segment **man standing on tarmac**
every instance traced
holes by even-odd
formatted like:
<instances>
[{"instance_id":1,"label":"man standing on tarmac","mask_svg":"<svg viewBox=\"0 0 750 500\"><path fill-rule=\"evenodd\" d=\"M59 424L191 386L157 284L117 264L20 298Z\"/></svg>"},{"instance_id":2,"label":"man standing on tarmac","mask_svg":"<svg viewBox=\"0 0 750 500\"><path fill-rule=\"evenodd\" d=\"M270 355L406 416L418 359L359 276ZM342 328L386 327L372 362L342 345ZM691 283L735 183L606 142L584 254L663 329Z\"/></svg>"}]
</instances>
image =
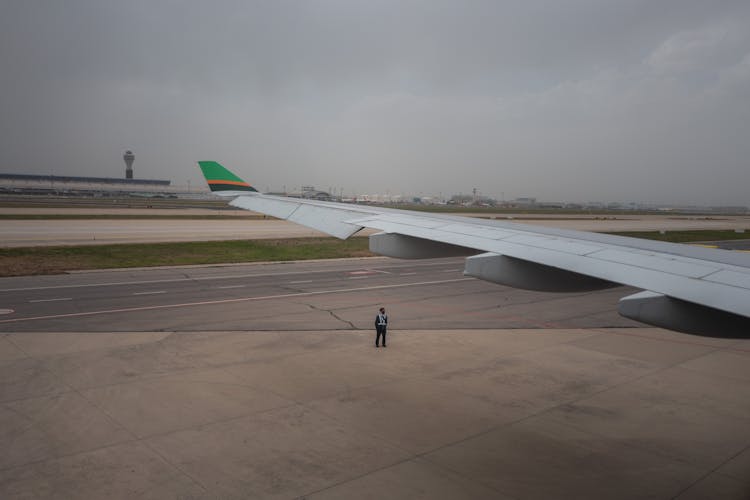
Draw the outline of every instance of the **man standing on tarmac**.
<instances>
[{"instance_id":1,"label":"man standing on tarmac","mask_svg":"<svg viewBox=\"0 0 750 500\"><path fill-rule=\"evenodd\" d=\"M380 339L382 334L383 347L387 347L386 344L386 333L388 321L388 317L385 312L385 308L381 307L375 319L376 335L376 347L379 347Z\"/></svg>"}]
</instances>

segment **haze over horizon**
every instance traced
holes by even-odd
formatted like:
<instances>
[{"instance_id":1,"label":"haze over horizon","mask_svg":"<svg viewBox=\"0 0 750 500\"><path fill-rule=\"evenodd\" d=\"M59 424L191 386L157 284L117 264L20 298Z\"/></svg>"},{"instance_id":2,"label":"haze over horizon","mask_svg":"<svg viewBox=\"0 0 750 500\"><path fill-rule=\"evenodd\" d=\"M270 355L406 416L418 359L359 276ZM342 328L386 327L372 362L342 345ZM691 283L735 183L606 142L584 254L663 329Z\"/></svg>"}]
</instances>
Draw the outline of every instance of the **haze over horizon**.
<instances>
[{"instance_id":1,"label":"haze over horizon","mask_svg":"<svg viewBox=\"0 0 750 500\"><path fill-rule=\"evenodd\" d=\"M15 173L125 177L124 150L135 151L134 177L171 179L175 184L202 184L196 160L215 159L264 190L308 185L350 193L468 194L475 186L484 195L564 201L604 200L709 205L750 205L750 3L745 0L675 0L469 1L308 1L124 2L7 0L0 5L0 147L0 173Z\"/></svg>"}]
</instances>

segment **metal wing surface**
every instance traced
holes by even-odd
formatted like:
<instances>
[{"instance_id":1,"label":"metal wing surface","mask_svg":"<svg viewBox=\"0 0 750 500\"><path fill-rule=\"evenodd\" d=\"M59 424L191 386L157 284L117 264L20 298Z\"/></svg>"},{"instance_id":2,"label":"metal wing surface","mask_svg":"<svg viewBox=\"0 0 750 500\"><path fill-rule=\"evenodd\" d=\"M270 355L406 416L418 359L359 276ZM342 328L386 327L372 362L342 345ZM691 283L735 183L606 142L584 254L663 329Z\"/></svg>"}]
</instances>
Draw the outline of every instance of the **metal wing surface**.
<instances>
[{"instance_id":1,"label":"metal wing surface","mask_svg":"<svg viewBox=\"0 0 750 500\"><path fill-rule=\"evenodd\" d=\"M695 334L720 337L750 337L750 254L579 231L540 227L502 221L284 197L242 192L225 191L216 194L235 196L230 205L288 220L345 239L366 227L381 231L370 236L370 249L375 253L400 258L426 258L466 255L464 274L497 283L526 289L562 292L592 290L627 284L644 291L620 299L618 310L624 316L649 324Z\"/></svg>"},{"instance_id":2,"label":"metal wing surface","mask_svg":"<svg viewBox=\"0 0 750 500\"><path fill-rule=\"evenodd\" d=\"M577 231L546 228L507 222L290 198L259 195L243 195L232 200L231 205L289 220L344 239L366 227L383 231L371 236L370 248L376 253L401 258L435 257L479 253L467 258L465 274L507 285L538 290L567 291L591 290L619 284L640 288L652 293L631 295L620 301L620 314L648 323L688 332L721 336L737 336L750 332L750 256L726 251Z\"/></svg>"}]
</instances>

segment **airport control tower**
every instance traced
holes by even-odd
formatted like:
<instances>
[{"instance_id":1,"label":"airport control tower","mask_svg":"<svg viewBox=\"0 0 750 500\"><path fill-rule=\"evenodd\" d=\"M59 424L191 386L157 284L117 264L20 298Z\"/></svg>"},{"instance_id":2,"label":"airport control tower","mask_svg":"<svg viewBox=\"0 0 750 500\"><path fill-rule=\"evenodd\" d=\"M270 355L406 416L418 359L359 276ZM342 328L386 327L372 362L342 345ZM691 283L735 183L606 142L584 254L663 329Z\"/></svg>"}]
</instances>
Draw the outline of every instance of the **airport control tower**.
<instances>
[{"instance_id":1,"label":"airport control tower","mask_svg":"<svg viewBox=\"0 0 750 500\"><path fill-rule=\"evenodd\" d=\"M135 158L133 153L131 150L127 150L123 156L126 166L126 179L133 179L133 171L132 166Z\"/></svg>"}]
</instances>

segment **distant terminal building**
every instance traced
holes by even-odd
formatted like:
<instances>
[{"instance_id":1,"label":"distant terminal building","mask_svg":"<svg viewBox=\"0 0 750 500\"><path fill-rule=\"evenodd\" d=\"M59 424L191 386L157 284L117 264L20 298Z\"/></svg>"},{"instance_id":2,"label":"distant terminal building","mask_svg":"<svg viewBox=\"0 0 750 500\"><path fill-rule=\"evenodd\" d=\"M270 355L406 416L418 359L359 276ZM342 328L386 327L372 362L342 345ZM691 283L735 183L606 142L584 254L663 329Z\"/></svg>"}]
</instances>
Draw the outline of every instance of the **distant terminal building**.
<instances>
[{"instance_id":1,"label":"distant terminal building","mask_svg":"<svg viewBox=\"0 0 750 500\"><path fill-rule=\"evenodd\" d=\"M512 203L520 207L528 207L535 206L537 202L537 199L533 197L519 197L521 198L516 198Z\"/></svg>"},{"instance_id":2,"label":"distant terminal building","mask_svg":"<svg viewBox=\"0 0 750 500\"><path fill-rule=\"evenodd\" d=\"M100 196L174 196L179 193L185 194L185 190L172 186L170 180L146 179L136 179L133 175L133 166L135 155L132 150L126 150L122 156L126 167L125 178L90 177L0 173L0 194L31 195L52 195L93 197ZM186 194L190 194L189 180Z\"/></svg>"},{"instance_id":3,"label":"distant terminal building","mask_svg":"<svg viewBox=\"0 0 750 500\"><path fill-rule=\"evenodd\" d=\"M335 197L328 192L318 190L313 186L302 186L300 192L269 192L265 194L285 196L296 198L313 199L320 201L335 201Z\"/></svg>"},{"instance_id":4,"label":"distant terminal building","mask_svg":"<svg viewBox=\"0 0 750 500\"><path fill-rule=\"evenodd\" d=\"M69 194L92 195L96 193L131 193L136 192L151 193L171 191L171 180L165 180L89 177L21 174L6 174L0 173L0 193L33 194Z\"/></svg>"}]
</instances>

